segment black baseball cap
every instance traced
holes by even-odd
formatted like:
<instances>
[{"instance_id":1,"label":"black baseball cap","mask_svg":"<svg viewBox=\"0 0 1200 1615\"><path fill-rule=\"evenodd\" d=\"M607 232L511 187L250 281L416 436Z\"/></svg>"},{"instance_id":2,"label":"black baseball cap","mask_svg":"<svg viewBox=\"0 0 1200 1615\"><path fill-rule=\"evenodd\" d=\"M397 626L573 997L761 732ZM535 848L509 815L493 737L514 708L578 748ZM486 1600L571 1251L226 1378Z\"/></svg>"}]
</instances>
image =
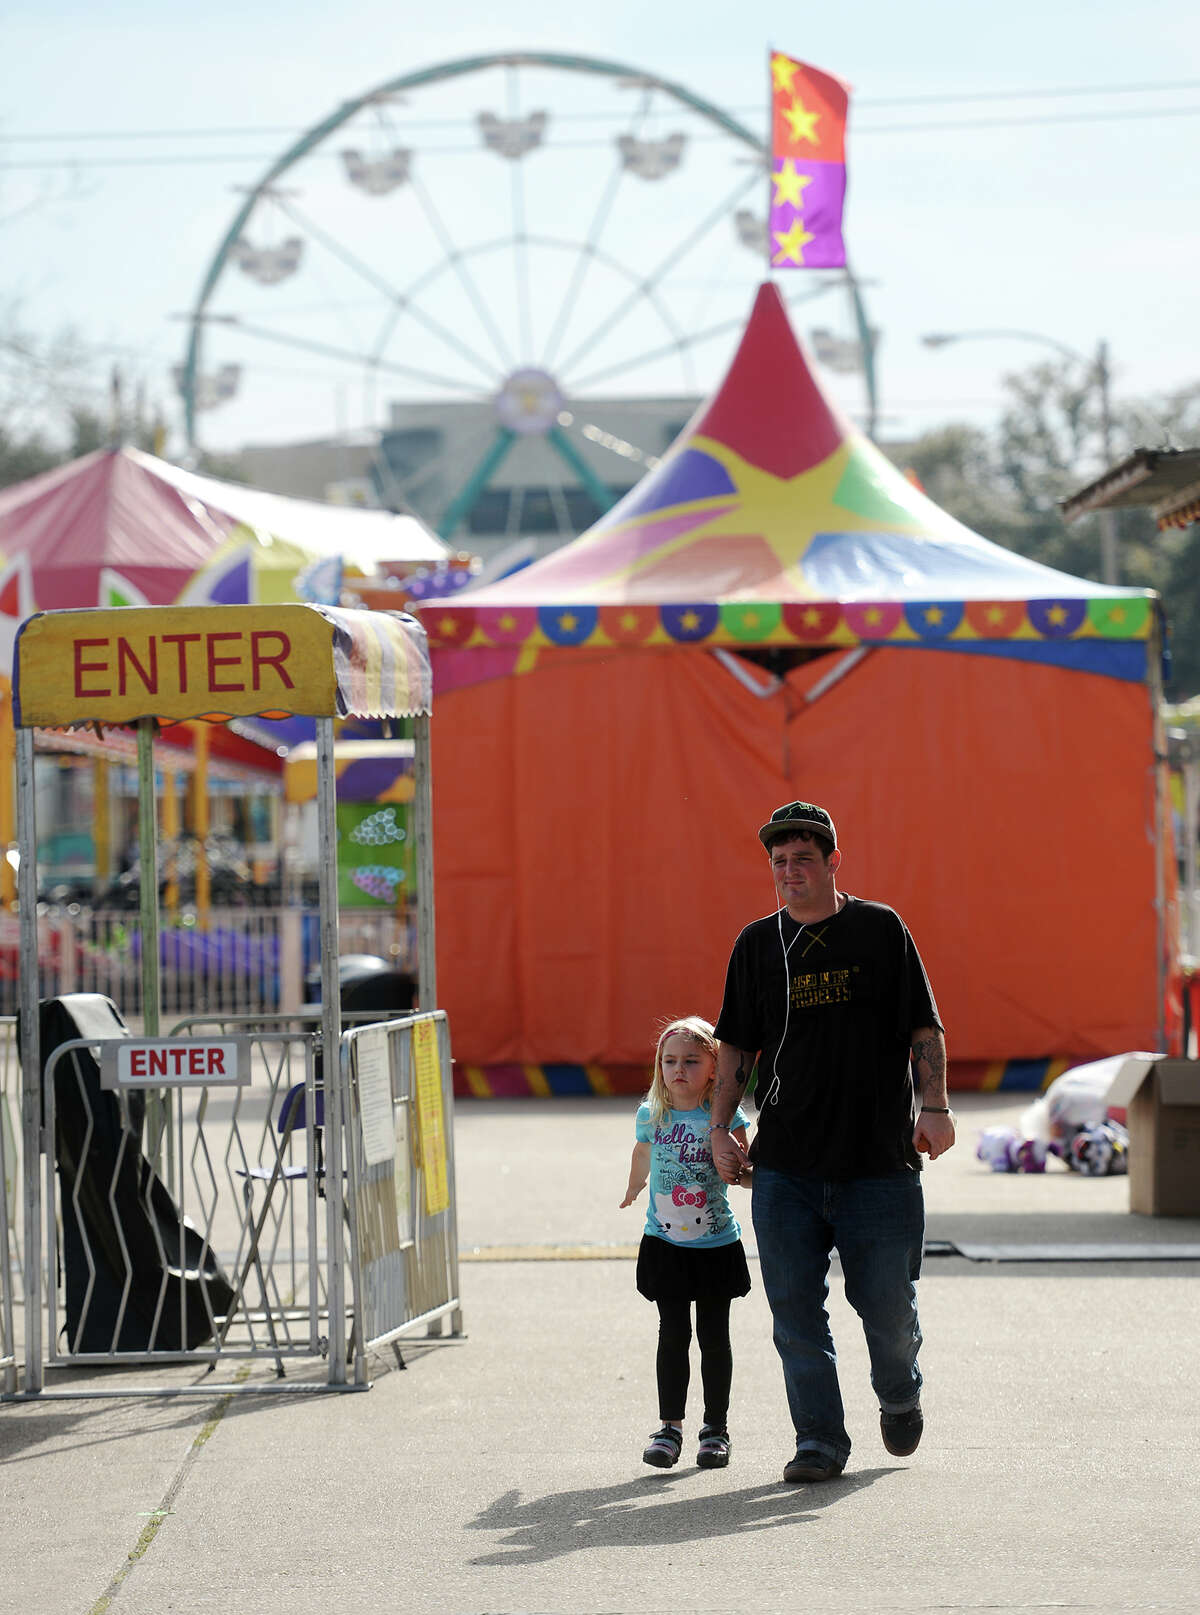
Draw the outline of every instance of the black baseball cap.
<instances>
[{"instance_id":1,"label":"black baseball cap","mask_svg":"<svg viewBox=\"0 0 1200 1615\"><path fill-rule=\"evenodd\" d=\"M774 840L806 831L823 836L837 848L836 830L830 814L821 807L803 801L793 801L775 810L770 819L758 832L759 839L768 850Z\"/></svg>"}]
</instances>

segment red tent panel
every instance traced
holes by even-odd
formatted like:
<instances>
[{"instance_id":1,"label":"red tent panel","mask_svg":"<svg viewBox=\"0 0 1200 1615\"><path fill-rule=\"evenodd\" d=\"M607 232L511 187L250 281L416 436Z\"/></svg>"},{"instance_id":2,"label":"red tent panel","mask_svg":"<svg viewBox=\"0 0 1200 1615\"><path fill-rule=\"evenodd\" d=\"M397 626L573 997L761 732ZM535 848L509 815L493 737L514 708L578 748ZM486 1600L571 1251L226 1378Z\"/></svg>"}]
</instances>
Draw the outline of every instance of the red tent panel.
<instances>
[{"instance_id":1,"label":"red tent panel","mask_svg":"<svg viewBox=\"0 0 1200 1615\"><path fill-rule=\"evenodd\" d=\"M1097 1055L1155 1044L1158 1021L1150 701L1145 686L1028 663L881 648L810 703L804 698L837 658L810 663L767 700L751 694L711 655L684 649L640 654L544 653L535 671L439 695L435 751L439 984L461 1062L645 1064L661 1019L693 1011L715 1018L729 949L740 926L775 907L773 890L755 830L778 804L800 794L832 809L844 849L843 888L897 906L926 957L955 1061Z\"/></svg>"}]
</instances>

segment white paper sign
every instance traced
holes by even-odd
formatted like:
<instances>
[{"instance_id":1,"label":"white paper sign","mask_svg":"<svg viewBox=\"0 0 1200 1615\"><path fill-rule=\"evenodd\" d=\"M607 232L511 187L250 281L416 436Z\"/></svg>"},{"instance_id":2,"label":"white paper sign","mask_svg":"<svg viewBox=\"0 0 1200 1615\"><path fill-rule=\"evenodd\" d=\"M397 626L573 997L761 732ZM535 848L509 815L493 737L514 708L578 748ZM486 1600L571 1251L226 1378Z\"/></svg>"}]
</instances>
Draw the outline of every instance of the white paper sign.
<instances>
[{"instance_id":1,"label":"white paper sign","mask_svg":"<svg viewBox=\"0 0 1200 1615\"><path fill-rule=\"evenodd\" d=\"M386 1030L370 1028L359 1033L354 1040L355 1062L364 1153L367 1166L374 1166L394 1158L396 1145L393 1118L390 1066Z\"/></svg>"}]
</instances>

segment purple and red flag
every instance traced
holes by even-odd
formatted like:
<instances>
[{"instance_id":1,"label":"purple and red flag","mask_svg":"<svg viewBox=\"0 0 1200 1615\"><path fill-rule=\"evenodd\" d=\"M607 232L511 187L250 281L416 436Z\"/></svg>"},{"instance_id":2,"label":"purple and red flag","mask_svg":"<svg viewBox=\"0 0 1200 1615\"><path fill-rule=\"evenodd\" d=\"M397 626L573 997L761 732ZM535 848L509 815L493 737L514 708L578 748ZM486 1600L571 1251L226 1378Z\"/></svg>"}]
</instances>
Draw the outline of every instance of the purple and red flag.
<instances>
[{"instance_id":1,"label":"purple and red flag","mask_svg":"<svg viewBox=\"0 0 1200 1615\"><path fill-rule=\"evenodd\" d=\"M772 268L833 268L846 266L846 252L842 232L842 215L846 183L845 138L850 88L834 76L775 51L770 58L772 89L772 158L769 218L769 260Z\"/></svg>"}]
</instances>

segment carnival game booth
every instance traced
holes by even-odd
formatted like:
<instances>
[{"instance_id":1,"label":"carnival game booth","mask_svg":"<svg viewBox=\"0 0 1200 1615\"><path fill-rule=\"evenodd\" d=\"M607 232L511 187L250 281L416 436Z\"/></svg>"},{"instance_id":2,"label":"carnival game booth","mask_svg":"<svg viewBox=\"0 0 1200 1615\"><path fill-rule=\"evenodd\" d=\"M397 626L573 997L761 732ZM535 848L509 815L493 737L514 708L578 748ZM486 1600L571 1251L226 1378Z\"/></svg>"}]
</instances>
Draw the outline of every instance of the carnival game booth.
<instances>
[{"instance_id":1,"label":"carnival game booth","mask_svg":"<svg viewBox=\"0 0 1200 1615\"><path fill-rule=\"evenodd\" d=\"M416 1328L460 1327L454 1216L448 1031L436 1000L429 816L430 663L421 625L398 614L280 605L49 612L26 620L17 637L13 673L19 816L20 985L26 1306L25 1395L45 1394L42 1362L57 1366L266 1358L276 1366L280 1390L365 1387L365 1353ZM322 991L319 1031L264 1017L200 1015L165 1032L160 1023L157 879L142 882L142 1036L132 1036L117 1004L95 993L38 1001L34 726L134 725L138 739L141 868L157 875L154 734L166 722L299 714L316 720ZM333 722L350 715L412 719L419 1012L344 1032L340 1003ZM288 1379L284 1360L328 1356L324 1380Z\"/></svg>"},{"instance_id":2,"label":"carnival game booth","mask_svg":"<svg viewBox=\"0 0 1200 1615\"><path fill-rule=\"evenodd\" d=\"M644 1088L657 1024L685 1012L716 1018L730 946L742 926L776 905L756 830L779 804L798 797L828 806L839 829L844 889L897 907L917 937L945 1021L955 1087L1041 1086L1072 1060L1169 1045L1168 989L1175 966L1172 854L1157 718L1163 626L1156 596L1068 577L988 542L945 514L841 416L822 392L773 284L763 286L725 380L654 470L589 532L508 580L419 607L432 643L438 722L436 851L442 996L453 1021L460 1089L480 1094Z\"/></svg>"}]
</instances>

